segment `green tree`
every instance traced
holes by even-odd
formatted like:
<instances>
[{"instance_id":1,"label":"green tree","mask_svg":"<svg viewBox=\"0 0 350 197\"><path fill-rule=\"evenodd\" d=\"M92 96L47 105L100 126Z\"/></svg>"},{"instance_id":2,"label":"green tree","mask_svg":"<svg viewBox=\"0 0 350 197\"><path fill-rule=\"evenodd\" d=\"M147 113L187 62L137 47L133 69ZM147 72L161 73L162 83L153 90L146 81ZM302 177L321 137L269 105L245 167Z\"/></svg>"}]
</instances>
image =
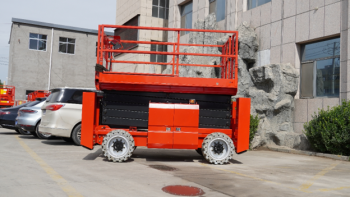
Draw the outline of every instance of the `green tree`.
<instances>
[{"instance_id":1,"label":"green tree","mask_svg":"<svg viewBox=\"0 0 350 197\"><path fill-rule=\"evenodd\" d=\"M0 85L4 85L3 84L0 78Z\"/></svg>"}]
</instances>

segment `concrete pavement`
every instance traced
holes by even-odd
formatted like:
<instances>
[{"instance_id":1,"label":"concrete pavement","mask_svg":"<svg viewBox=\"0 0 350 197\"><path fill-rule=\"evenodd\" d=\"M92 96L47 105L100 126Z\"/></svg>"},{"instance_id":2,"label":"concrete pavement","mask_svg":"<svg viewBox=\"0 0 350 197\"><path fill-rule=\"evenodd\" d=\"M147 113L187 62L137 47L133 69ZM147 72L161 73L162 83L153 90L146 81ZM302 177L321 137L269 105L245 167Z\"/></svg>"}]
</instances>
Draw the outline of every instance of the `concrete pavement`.
<instances>
[{"instance_id":1,"label":"concrete pavement","mask_svg":"<svg viewBox=\"0 0 350 197\"><path fill-rule=\"evenodd\" d=\"M173 196L162 191L163 187L170 185L184 185L198 187L206 193L202 196L315 196L350 196L350 162L338 161L330 159L268 151L252 151L236 156L235 160L231 160L231 164L219 166L209 164L193 150L161 150L138 147L130 161L123 163L115 163L109 162L102 156L100 147L96 146L94 150L88 150L63 141L59 139L49 140L40 140L31 136L18 135L15 131L0 128L0 196L149 196ZM153 165L175 168L175 171L164 171L151 167Z\"/></svg>"}]
</instances>

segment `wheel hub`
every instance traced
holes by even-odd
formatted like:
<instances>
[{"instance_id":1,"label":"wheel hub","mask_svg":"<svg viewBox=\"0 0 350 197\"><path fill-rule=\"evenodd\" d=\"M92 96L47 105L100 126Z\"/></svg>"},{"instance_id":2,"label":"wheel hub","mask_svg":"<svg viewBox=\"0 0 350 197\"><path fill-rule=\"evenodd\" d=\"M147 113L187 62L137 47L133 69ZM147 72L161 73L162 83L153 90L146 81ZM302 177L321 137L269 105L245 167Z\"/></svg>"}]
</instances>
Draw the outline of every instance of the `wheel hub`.
<instances>
[{"instance_id":1,"label":"wheel hub","mask_svg":"<svg viewBox=\"0 0 350 197\"><path fill-rule=\"evenodd\" d=\"M124 144L122 140L121 139L119 140L117 139L113 144L113 146L114 150L118 152L123 150L124 148Z\"/></svg>"},{"instance_id":2,"label":"wheel hub","mask_svg":"<svg viewBox=\"0 0 350 197\"><path fill-rule=\"evenodd\" d=\"M215 142L214 141L213 150L215 154L219 154L223 153L224 148L222 144L219 142Z\"/></svg>"}]
</instances>

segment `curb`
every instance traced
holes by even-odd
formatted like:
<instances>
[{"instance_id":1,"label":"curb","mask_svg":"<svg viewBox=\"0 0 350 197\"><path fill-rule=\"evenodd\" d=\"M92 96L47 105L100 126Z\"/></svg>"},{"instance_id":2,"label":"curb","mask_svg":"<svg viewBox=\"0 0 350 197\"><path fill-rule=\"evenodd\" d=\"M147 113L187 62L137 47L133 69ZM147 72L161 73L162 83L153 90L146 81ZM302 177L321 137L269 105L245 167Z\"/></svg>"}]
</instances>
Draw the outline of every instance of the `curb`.
<instances>
[{"instance_id":1,"label":"curb","mask_svg":"<svg viewBox=\"0 0 350 197\"><path fill-rule=\"evenodd\" d=\"M350 156L346 156L336 155L332 154L320 153L309 151L305 151L292 149L271 147L267 146L267 150L268 149L272 151L282 152L287 153L303 155L310 156L314 156L328 158L336 160L346 161L350 161Z\"/></svg>"}]
</instances>

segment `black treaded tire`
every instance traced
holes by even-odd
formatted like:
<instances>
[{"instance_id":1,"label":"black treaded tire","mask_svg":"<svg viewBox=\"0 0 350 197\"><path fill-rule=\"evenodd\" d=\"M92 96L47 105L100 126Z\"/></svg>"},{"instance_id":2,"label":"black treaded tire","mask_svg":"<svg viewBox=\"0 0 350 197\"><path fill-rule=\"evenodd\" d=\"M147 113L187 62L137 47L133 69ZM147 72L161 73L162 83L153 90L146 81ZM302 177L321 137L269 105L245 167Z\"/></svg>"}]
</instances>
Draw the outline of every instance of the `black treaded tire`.
<instances>
[{"instance_id":1,"label":"black treaded tire","mask_svg":"<svg viewBox=\"0 0 350 197\"><path fill-rule=\"evenodd\" d=\"M110 132L104 137L102 145L102 150L104 155L109 161L118 162L122 162L126 161L132 156L133 152L135 149L135 143L133 137L127 132L123 130L118 129ZM123 143L122 147L120 151L121 153L112 146L117 142L115 141L120 141Z\"/></svg>"},{"instance_id":2,"label":"black treaded tire","mask_svg":"<svg viewBox=\"0 0 350 197\"><path fill-rule=\"evenodd\" d=\"M40 139L49 139L53 136L49 135L45 135L40 132L39 131L39 126L41 121L39 121L36 126L35 128L35 132L36 136Z\"/></svg>"},{"instance_id":3,"label":"black treaded tire","mask_svg":"<svg viewBox=\"0 0 350 197\"><path fill-rule=\"evenodd\" d=\"M216 132L217 133L212 133L207 136L204 140L202 144L202 152L204 157L209 163L217 165L219 164L220 165L224 164L229 163L229 160L233 158L233 156L235 153L235 148L232 139L224 133ZM221 144L222 152L220 153L216 153L214 149L214 147L216 143Z\"/></svg>"},{"instance_id":4,"label":"black treaded tire","mask_svg":"<svg viewBox=\"0 0 350 197\"><path fill-rule=\"evenodd\" d=\"M196 152L200 155L203 156L202 149L203 148L199 148L197 150L196 148Z\"/></svg>"},{"instance_id":5,"label":"black treaded tire","mask_svg":"<svg viewBox=\"0 0 350 197\"><path fill-rule=\"evenodd\" d=\"M81 144L81 124L77 125L73 130L71 136L71 138L75 144L75 145L80 146Z\"/></svg>"}]
</instances>

